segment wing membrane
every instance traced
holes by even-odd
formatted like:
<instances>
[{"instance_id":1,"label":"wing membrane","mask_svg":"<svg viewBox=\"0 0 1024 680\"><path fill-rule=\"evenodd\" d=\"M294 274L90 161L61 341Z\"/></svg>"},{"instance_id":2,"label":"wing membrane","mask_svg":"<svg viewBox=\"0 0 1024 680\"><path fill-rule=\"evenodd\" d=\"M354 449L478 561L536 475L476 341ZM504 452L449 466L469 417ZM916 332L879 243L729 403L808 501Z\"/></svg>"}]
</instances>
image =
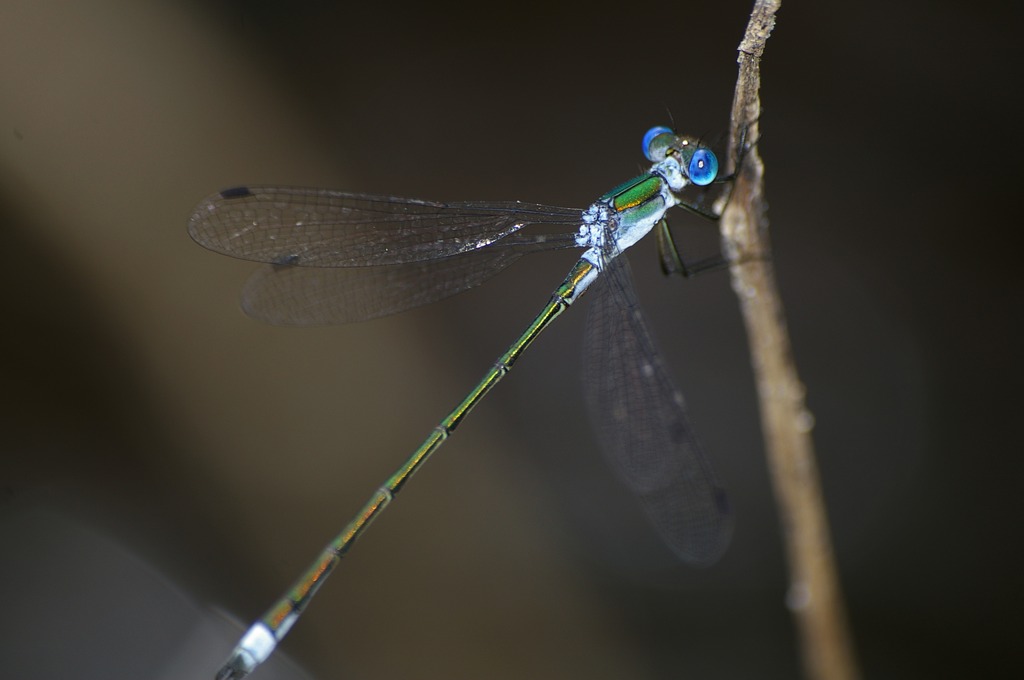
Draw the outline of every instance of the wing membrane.
<instances>
[{"instance_id":1,"label":"wing membrane","mask_svg":"<svg viewBox=\"0 0 1024 680\"><path fill-rule=\"evenodd\" d=\"M360 322L396 313L443 299L478 285L502 271L528 252L576 246L571 235L559 235L527 240L515 235L497 247L478 250L440 259L377 267L317 267L265 266L251 276L242 292L242 308L249 316L276 325L327 325Z\"/></svg>"},{"instance_id":2,"label":"wing membrane","mask_svg":"<svg viewBox=\"0 0 1024 680\"><path fill-rule=\"evenodd\" d=\"M562 233L579 226L581 210L514 202L466 202L444 203L392 197L345 193L330 190L263 186L250 186L226 190L202 200L189 219L189 233L196 242L211 250L238 258L267 263L325 267L357 267L400 264L448 257L484 248L532 224L559 226Z\"/></svg>"},{"instance_id":3,"label":"wing membrane","mask_svg":"<svg viewBox=\"0 0 1024 680\"><path fill-rule=\"evenodd\" d=\"M585 343L584 385L591 419L608 460L622 482L640 499L643 509L668 545L684 560L693 564L710 564L717 560L727 546L731 535L731 516L726 496L689 424L682 396L667 371L641 313L624 255L612 260L597 283L598 293L590 308Z\"/></svg>"}]
</instances>

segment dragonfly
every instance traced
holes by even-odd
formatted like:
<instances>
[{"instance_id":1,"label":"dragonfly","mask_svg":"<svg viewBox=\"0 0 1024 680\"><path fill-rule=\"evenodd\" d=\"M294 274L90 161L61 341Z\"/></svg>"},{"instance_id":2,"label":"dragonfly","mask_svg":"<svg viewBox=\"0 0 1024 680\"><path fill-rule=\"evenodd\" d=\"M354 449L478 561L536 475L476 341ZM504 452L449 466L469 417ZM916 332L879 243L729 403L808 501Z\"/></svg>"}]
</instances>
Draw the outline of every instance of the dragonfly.
<instances>
[{"instance_id":1,"label":"dragonfly","mask_svg":"<svg viewBox=\"0 0 1024 680\"><path fill-rule=\"evenodd\" d=\"M673 206L714 219L701 200L684 198L685 194L720 182L717 156L698 139L656 125L643 136L643 153L651 164L649 170L613 188L584 210L518 202L437 202L309 188L243 186L224 190L201 201L189 216L189 235L210 251L265 264L243 286L242 307L248 315L273 324L312 325L363 321L431 303L477 286L528 253L571 248L584 250L542 310L477 384L379 488L285 595L248 629L215 678L233 680L246 676L270 656L346 553L416 472L443 444L468 414L509 371L534 340L587 290L596 289L587 322L583 354L585 402L611 469L632 494L668 547L684 562L700 566L716 562L731 539L732 519L727 496L690 425L682 396L671 378L641 312L624 252L654 229L664 272L689 275L723 264L721 256L687 264L674 244L665 215Z\"/></svg>"}]
</instances>

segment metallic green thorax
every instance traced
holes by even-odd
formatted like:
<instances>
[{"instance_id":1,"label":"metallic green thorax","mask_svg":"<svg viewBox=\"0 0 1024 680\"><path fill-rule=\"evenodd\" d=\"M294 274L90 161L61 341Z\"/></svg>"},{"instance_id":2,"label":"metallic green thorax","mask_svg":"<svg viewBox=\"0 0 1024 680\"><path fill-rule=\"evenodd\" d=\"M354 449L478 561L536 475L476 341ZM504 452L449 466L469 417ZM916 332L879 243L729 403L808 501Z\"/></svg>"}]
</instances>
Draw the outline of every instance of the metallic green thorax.
<instances>
[{"instance_id":1,"label":"metallic green thorax","mask_svg":"<svg viewBox=\"0 0 1024 680\"><path fill-rule=\"evenodd\" d=\"M665 182L660 176L652 174L646 174L634 178L616 187L601 197L600 201L606 202L618 213L642 204L656 197L660 197Z\"/></svg>"},{"instance_id":2,"label":"metallic green thorax","mask_svg":"<svg viewBox=\"0 0 1024 680\"><path fill-rule=\"evenodd\" d=\"M610 206L614 212L620 215L620 228L629 224L643 223L659 217L666 209L665 195L666 182L661 176L654 174L647 174L636 177L616 187L607 193L599 200Z\"/></svg>"}]
</instances>

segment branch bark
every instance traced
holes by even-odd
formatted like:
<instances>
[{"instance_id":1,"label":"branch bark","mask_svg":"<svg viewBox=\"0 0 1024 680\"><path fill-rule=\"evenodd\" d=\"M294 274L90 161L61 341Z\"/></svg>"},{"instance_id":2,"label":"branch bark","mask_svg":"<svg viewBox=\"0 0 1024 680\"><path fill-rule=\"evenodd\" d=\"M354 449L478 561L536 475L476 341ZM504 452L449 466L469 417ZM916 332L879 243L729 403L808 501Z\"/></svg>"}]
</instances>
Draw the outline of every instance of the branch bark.
<instances>
[{"instance_id":1,"label":"branch bark","mask_svg":"<svg viewBox=\"0 0 1024 680\"><path fill-rule=\"evenodd\" d=\"M758 392L767 459L779 512L791 578L785 601L796 619L805 674L811 679L850 680L858 676L845 616L811 436L813 417L805 405L805 389L797 374L770 256L764 189L764 166L757 149L760 109L760 60L767 39L773 28L781 0L757 0L738 54L739 71L732 111L728 170L736 171L733 188L721 219L723 250L731 263L732 286L738 295L748 335Z\"/></svg>"}]
</instances>

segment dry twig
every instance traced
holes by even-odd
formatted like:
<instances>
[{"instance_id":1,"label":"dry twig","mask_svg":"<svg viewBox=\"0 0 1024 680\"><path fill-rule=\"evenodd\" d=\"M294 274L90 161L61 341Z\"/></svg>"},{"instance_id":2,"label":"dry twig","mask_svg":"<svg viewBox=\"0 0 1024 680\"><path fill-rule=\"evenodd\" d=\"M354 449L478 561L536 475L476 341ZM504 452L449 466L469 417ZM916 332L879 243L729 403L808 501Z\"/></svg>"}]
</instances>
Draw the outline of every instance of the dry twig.
<instances>
[{"instance_id":1,"label":"dry twig","mask_svg":"<svg viewBox=\"0 0 1024 680\"><path fill-rule=\"evenodd\" d=\"M769 466L779 510L790 570L790 584L786 601L797 621L806 676L817 679L849 680L858 676L848 633L810 432L814 421L804 403L805 390L797 375L770 259L763 177L764 167L756 146L760 112L760 59L767 39L772 30L781 0L757 0L745 36L739 47L739 72L732 112L729 170L740 162L729 201L721 217L723 249L730 261L733 287L739 297L750 342Z\"/></svg>"}]
</instances>

